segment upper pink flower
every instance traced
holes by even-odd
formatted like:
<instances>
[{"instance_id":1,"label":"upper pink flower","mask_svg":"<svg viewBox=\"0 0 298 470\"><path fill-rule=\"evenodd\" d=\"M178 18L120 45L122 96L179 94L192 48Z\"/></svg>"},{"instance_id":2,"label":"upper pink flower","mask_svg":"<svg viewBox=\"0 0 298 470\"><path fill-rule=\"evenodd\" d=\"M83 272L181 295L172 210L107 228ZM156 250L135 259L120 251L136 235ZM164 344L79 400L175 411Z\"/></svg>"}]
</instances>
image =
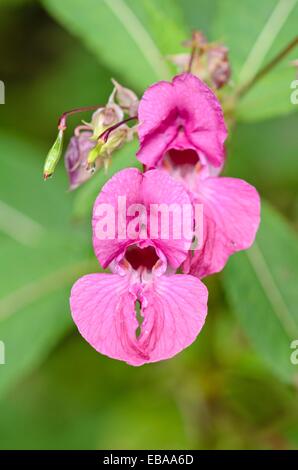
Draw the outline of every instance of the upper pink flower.
<instances>
[{"instance_id":1,"label":"upper pink flower","mask_svg":"<svg viewBox=\"0 0 298 470\"><path fill-rule=\"evenodd\" d=\"M224 162L224 143L227 133L220 104L211 90L193 74L186 73L175 77L172 83L161 81L148 88L140 102L139 111L139 127L140 147L137 156L148 167L162 168L184 184L193 202L203 204L203 238L201 248L189 253L182 270L200 278L221 271L232 253L251 247L254 240L260 221L260 198L255 188L241 179L218 177Z\"/></svg>"},{"instance_id":2,"label":"upper pink flower","mask_svg":"<svg viewBox=\"0 0 298 470\"><path fill-rule=\"evenodd\" d=\"M185 260L191 241L183 237L175 239L150 238L146 229L145 234L139 222L139 236L133 239L118 236L124 225L125 231L133 219L124 220L119 212L119 196L126 197L127 208L133 205L142 205L148 214L151 204L175 204L182 205L190 203L189 196L181 183L176 181L165 172L154 170L142 174L136 169L126 169L116 174L105 184L94 205L93 218L93 240L95 253L103 267L109 266L113 274L92 274L84 276L76 282L72 289L70 302L73 318L84 338L98 351L112 358L119 359L136 366L169 358L173 356L193 342L203 326L207 312L207 290L203 283L191 275L173 274L178 266ZM109 237L105 240L98 239L98 228L102 221L104 207L108 211L111 207L115 210L116 222L111 219L111 225L116 224L116 237ZM136 309L139 303L142 322L138 321ZM154 223L154 217L149 221Z\"/></svg>"},{"instance_id":3,"label":"upper pink flower","mask_svg":"<svg viewBox=\"0 0 298 470\"><path fill-rule=\"evenodd\" d=\"M185 148L194 150L203 164L209 164L215 167L222 167L225 157L224 142L227 136L222 110L219 102L214 94L201 80L189 73L184 73L175 77L172 82L161 81L148 88L141 99L138 114L139 121L138 132L140 140L140 147L136 157L149 168L157 166L167 151L175 149L179 150Z\"/></svg>"}]
</instances>

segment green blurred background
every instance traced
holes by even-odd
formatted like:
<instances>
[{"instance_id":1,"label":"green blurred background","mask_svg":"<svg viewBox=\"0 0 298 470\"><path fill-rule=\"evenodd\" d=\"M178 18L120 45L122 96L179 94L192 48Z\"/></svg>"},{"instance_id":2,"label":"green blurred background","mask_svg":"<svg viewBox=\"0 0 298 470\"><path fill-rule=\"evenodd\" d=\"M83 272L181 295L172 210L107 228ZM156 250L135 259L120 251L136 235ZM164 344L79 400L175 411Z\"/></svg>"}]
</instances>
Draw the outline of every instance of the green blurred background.
<instances>
[{"instance_id":1,"label":"green blurred background","mask_svg":"<svg viewBox=\"0 0 298 470\"><path fill-rule=\"evenodd\" d=\"M111 76L141 94L150 83L171 76L174 71L164 56L183 51L181 44L195 27L208 35L209 40L220 40L229 47L233 71L232 82L225 92L232 95L236 87L252 76L297 34L298 13L296 0L126 0L0 0L0 78L6 84L6 104L0 106L0 276L0 340L5 343L6 365L0 365L0 449L277 449L298 448L298 365L291 363L291 342L298 338L297 280L298 256L297 240L298 210L297 106L290 102L290 84L295 78L295 70L288 65L290 60L298 57L296 49L236 105L234 112L236 124L229 136L226 174L244 178L256 186L263 199L262 224L255 246L249 252L234 255L223 272L206 280L210 293L208 320L197 341L173 360L135 368L99 355L79 336L71 321L68 300L71 284L81 275L99 269L91 245L90 218L92 203L102 184L118 168L135 164L136 141L117 153L107 176L100 173L74 193L67 192L67 179L61 163L53 179L44 183L41 176L44 158L55 137L57 117L65 110L73 107L106 102L111 90Z\"/></svg>"}]
</instances>

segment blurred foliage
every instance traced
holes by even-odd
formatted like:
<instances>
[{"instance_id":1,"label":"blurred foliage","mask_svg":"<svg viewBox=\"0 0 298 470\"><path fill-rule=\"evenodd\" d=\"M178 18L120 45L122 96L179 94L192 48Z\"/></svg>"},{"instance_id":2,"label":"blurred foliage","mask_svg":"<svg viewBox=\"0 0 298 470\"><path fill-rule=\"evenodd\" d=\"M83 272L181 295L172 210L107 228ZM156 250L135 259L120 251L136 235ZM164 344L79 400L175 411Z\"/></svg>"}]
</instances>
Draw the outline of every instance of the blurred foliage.
<instances>
[{"instance_id":1,"label":"blurred foliage","mask_svg":"<svg viewBox=\"0 0 298 470\"><path fill-rule=\"evenodd\" d=\"M297 338L297 237L294 230L298 223L297 174L297 106L290 105L290 83L296 76L288 65L291 55L239 101L236 110L237 123L230 133L226 174L244 178L255 185L264 199L262 224L255 246L248 252L234 255L223 273L206 280L210 295L208 319L199 339L188 349L170 361L134 368L99 355L74 331L68 305L69 290L74 280L84 273L100 270L91 247L90 214L94 198L108 177L124 166L139 165L134 158L137 143L133 142L116 154L107 174L100 172L73 194L67 192L67 181L61 164L52 180L45 184L41 179L43 159L56 133L55 124L60 113L73 107L105 102L111 91L110 76L133 88L141 95L145 87L157 79L169 77L174 71L163 56L183 50L180 44L193 28L204 30L210 40L222 40L229 48L234 72L230 92L243 83L297 34L297 0L238 1L234 0L46 0L0 0L0 79L6 83L6 104L0 107L0 236L1 272L0 295L0 339L6 343L6 365L0 365L0 448L48 449L187 448L201 449L298 448L297 366L290 364L290 341ZM76 120L74 116L70 122L69 137Z\"/></svg>"},{"instance_id":2,"label":"blurred foliage","mask_svg":"<svg viewBox=\"0 0 298 470\"><path fill-rule=\"evenodd\" d=\"M213 29L214 37L220 37L223 42L228 45L233 68L233 80L237 86L241 86L255 75L263 64L267 63L297 35L298 5L296 0L266 0L261 3L257 0L252 0L241 2L234 0L225 0L218 3L218 9ZM242 120L252 120L268 118L293 111L293 106L289 98L290 84L293 80L293 68L290 64L290 60L297 58L297 51L293 52L277 65L271 73L261 79L244 97L237 107L237 117Z\"/></svg>"},{"instance_id":3,"label":"blurred foliage","mask_svg":"<svg viewBox=\"0 0 298 470\"><path fill-rule=\"evenodd\" d=\"M228 294L239 318L256 348L281 378L293 383L298 382L298 373L289 360L289 346L294 338L298 338L298 318L296 306L297 294L296 272L298 261L298 246L296 237L278 215L263 203L262 209L262 222L253 247L232 258L223 275Z\"/></svg>"},{"instance_id":4,"label":"blurred foliage","mask_svg":"<svg viewBox=\"0 0 298 470\"><path fill-rule=\"evenodd\" d=\"M84 0L83 9L81 0L66 0L62 2L58 0L45 0L45 4L53 14L75 34L82 38L101 60L106 65L116 72L121 74L120 78L128 80L131 85L142 89L158 79L171 77L169 68L165 63L162 56L175 52L184 38L187 30L180 26L180 16L178 6L171 0L143 0L139 2L132 0ZM151 35L147 33L149 28Z\"/></svg>"}]
</instances>

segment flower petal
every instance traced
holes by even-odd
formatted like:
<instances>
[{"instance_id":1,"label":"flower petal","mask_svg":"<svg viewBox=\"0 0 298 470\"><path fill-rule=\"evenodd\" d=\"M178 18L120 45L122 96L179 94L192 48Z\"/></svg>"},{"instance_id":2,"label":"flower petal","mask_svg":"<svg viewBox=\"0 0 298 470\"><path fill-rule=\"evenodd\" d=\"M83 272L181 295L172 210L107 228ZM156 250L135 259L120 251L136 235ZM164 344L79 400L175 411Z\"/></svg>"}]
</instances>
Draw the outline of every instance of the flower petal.
<instances>
[{"instance_id":1,"label":"flower petal","mask_svg":"<svg viewBox=\"0 0 298 470\"><path fill-rule=\"evenodd\" d=\"M199 181L198 186L198 191L196 195L196 202L203 203L204 223L203 231L204 235L203 247L201 250L195 251L193 256L188 258L183 270L201 278L202 277L221 271L227 262L229 256L235 252L249 248L254 241L260 222L260 199L258 193L255 188L244 181L236 178L218 177L211 177Z\"/></svg>"},{"instance_id":2,"label":"flower petal","mask_svg":"<svg viewBox=\"0 0 298 470\"><path fill-rule=\"evenodd\" d=\"M136 243L139 239L129 239L127 227L129 220L124 212L123 229L123 238L118 237L119 196L126 196L126 212L132 204L142 204L147 214L147 240L151 240L151 234L153 244L166 256L169 264L176 269L185 259L191 243L191 233L187 238L184 234L182 223L186 205L190 209L189 217L192 221L192 206L188 195L181 182L176 181L164 171L158 170L150 170L143 174L138 169L126 169L117 173L105 184L94 205L92 225L93 225L93 242L96 255L103 267L107 266L132 243ZM104 215L104 220L111 224L112 229L115 229L110 238L104 238L99 235L99 228L102 224L102 211L111 210L110 218ZM152 208L151 204L155 204L156 213ZM164 211L161 218L159 207ZM154 221L156 230L153 234L153 227ZM173 215L173 211L177 214L177 218ZM167 225L169 234L167 239ZM109 206L105 210L105 204Z\"/></svg>"},{"instance_id":3,"label":"flower petal","mask_svg":"<svg viewBox=\"0 0 298 470\"><path fill-rule=\"evenodd\" d=\"M142 186L142 193L143 201L151 216L152 221L158 229L159 237L152 240L156 247L160 249L167 258L169 264L174 268L178 268L185 259L192 241L192 236L186 237L183 230L183 223L188 221L183 220L183 211L188 207L190 211L189 216L190 228L192 228L191 221L193 217L191 201L182 183L173 179L167 172L160 170L150 170L144 173L144 180ZM155 211L153 205L161 205L161 210L164 209L163 218ZM153 233L151 225L149 235ZM177 219L172 214L177 214ZM168 224L168 230L164 230ZM162 220L164 220L164 224L162 227Z\"/></svg>"},{"instance_id":4,"label":"flower petal","mask_svg":"<svg viewBox=\"0 0 298 470\"><path fill-rule=\"evenodd\" d=\"M99 352L112 358L121 360L131 363L138 364L142 363L141 354L136 345L136 331L138 324L134 307L136 298L134 294L129 291L128 277L111 274L90 274L79 279L74 285L71 292L70 303L73 319L77 326L81 334L91 345L95 349Z\"/></svg>"},{"instance_id":5,"label":"flower petal","mask_svg":"<svg viewBox=\"0 0 298 470\"><path fill-rule=\"evenodd\" d=\"M138 159L145 165L149 168L157 168L168 149L172 147L172 143L176 140L178 133L176 124L169 121L161 125L159 129L155 130L153 133L149 134L142 139L142 141L140 137L140 147L136 155ZM190 147L191 143L187 145Z\"/></svg>"},{"instance_id":6,"label":"flower petal","mask_svg":"<svg viewBox=\"0 0 298 470\"><path fill-rule=\"evenodd\" d=\"M144 319L139 340L139 344L143 351L148 353L148 362L154 362L170 358L175 355L188 346L194 341L201 330L204 324L207 313L207 308L208 292L206 286L195 277L188 275L179 275L165 276L165 275L155 279L154 285L147 287L144 292L144 300L142 303L142 312Z\"/></svg>"},{"instance_id":7,"label":"flower petal","mask_svg":"<svg viewBox=\"0 0 298 470\"><path fill-rule=\"evenodd\" d=\"M140 202L140 189L143 177L139 170L134 168L129 168L116 173L103 187L94 204L92 221L93 233L93 244L95 253L102 266L106 268L113 259L131 243L127 238L122 239L119 236L118 224L114 216L118 214L118 196L126 196L126 207ZM98 235L98 225L101 219L101 211L107 203L112 211L111 216L107 218L108 223L115 227L114 236L111 235L111 238L102 240Z\"/></svg>"},{"instance_id":8,"label":"flower petal","mask_svg":"<svg viewBox=\"0 0 298 470\"><path fill-rule=\"evenodd\" d=\"M121 360L133 365L138 366L145 363L158 361L172 357L193 342L203 326L207 312L207 301L208 293L206 287L197 278L185 275L163 276L156 278L152 284L144 286L129 286L129 276L120 276L112 274L92 274L83 277L76 282L72 289L70 303L73 318L82 336L99 352L112 358ZM143 290L141 296L143 321L140 337L135 336L138 325L135 309L135 305L138 290Z\"/></svg>"},{"instance_id":9,"label":"flower petal","mask_svg":"<svg viewBox=\"0 0 298 470\"><path fill-rule=\"evenodd\" d=\"M138 133L140 141L140 147L137 153L137 158L144 164L149 167L155 167L177 135L178 131L176 120L177 114L175 99L175 95L172 83L164 81L160 81L149 87L145 92L140 102L138 110L138 118L139 120Z\"/></svg>"},{"instance_id":10,"label":"flower petal","mask_svg":"<svg viewBox=\"0 0 298 470\"><path fill-rule=\"evenodd\" d=\"M151 132L158 129L162 123L166 121L166 120L176 107L175 99L175 95L173 91L173 85L169 82L163 81L159 81L148 88L145 92L141 100L138 111L138 118L140 123L138 129L139 136L141 141Z\"/></svg>"},{"instance_id":11,"label":"flower petal","mask_svg":"<svg viewBox=\"0 0 298 470\"><path fill-rule=\"evenodd\" d=\"M190 141L196 146L199 154L203 152L209 163L217 167L223 163L225 157L224 142L227 136L227 130L224 121L221 105L216 97L206 84L193 75L188 73L184 73L175 77L173 83L175 90L177 106L180 114L184 119L185 131Z\"/></svg>"},{"instance_id":12,"label":"flower petal","mask_svg":"<svg viewBox=\"0 0 298 470\"><path fill-rule=\"evenodd\" d=\"M149 167L156 167L169 149L181 148L181 142L185 140L185 148L191 148L197 151L201 159L218 168L223 164L225 156L224 144L227 134L222 111L220 104L213 92L201 80L189 73L184 73L175 77L172 83L164 82L159 82L147 89L140 103L138 116L140 123L138 130L140 141L140 148L137 154L139 160ZM181 131L186 138L181 138Z\"/></svg>"},{"instance_id":13,"label":"flower petal","mask_svg":"<svg viewBox=\"0 0 298 470\"><path fill-rule=\"evenodd\" d=\"M65 166L68 174L70 186L69 190L74 190L86 181L92 177L92 173L87 169L87 159L88 155L91 150L95 146L95 142L89 139L93 135L89 131L81 132L79 136L73 136L70 140L68 147L65 154ZM101 162L97 161L96 164L96 168L98 168Z\"/></svg>"}]
</instances>

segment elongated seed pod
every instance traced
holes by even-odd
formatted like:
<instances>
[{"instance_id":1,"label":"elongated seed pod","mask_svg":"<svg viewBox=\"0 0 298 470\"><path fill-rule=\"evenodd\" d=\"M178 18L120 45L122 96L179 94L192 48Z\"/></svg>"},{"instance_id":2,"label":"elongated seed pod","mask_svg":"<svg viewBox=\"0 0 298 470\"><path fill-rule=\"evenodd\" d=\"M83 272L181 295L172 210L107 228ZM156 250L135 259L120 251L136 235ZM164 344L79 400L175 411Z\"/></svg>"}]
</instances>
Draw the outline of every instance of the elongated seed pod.
<instances>
[{"instance_id":1,"label":"elongated seed pod","mask_svg":"<svg viewBox=\"0 0 298 470\"><path fill-rule=\"evenodd\" d=\"M46 158L44 166L43 176L45 180L51 177L52 176L59 161L61 157L63 148L63 130L59 130L58 135Z\"/></svg>"}]
</instances>

